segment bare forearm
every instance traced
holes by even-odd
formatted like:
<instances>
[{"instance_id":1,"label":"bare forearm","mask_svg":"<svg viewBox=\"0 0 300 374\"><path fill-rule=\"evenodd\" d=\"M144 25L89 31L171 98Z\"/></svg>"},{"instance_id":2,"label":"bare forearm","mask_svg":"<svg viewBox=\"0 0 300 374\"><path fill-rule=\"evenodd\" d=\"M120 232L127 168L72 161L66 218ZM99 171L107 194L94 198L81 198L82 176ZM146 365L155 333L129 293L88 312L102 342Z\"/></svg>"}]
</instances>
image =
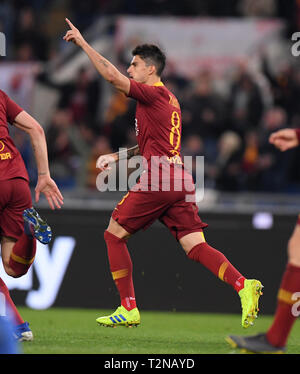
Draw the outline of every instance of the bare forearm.
<instances>
[{"instance_id":1,"label":"bare forearm","mask_svg":"<svg viewBox=\"0 0 300 374\"><path fill-rule=\"evenodd\" d=\"M47 146L44 131L41 129L37 129L33 130L29 133L32 146L39 176L44 175L50 174L49 170L48 157Z\"/></svg>"},{"instance_id":2,"label":"bare forearm","mask_svg":"<svg viewBox=\"0 0 300 374\"><path fill-rule=\"evenodd\" d=\"M139 147L137 144L136 146L126 149L123 150L115 153L113 154L114 158L115 156L116 162L120 160L127 159L129 159L133 157L134 156L139 155Z\"/></svg>"},{"instance_id":3,"label":"bare forearm","mask_svg":"<svg viewBox=\"0 0 300 374\"><path fill-rule=\"evenodd\" d=\"M45 134L43 129L37 121L25 111L21 111L16 117L14 121L14 125L18 128L25 132L29 135L33 149L39 175L44 175L49 174L48 158L48 154L46 141Z\"/></svg>"},{"instance_id":4,"label":"bare forearm","mask_svg":"<svg viewBox=\"0 0 300 374\"><path fill-rule=\"evenodd\" d=\"M115 86L115 88L120 90L127 94L128 94L130 85L129 79L122 74L113 64L95 50L84 40L82 48L89 58L99 73L104 79L110 83Z\"/></svg>"},{"instance_id":5,"label":"bare forearm","mask_svg":"<svg viewBox=\"0 0 300 374\"><path fill-rule=\"evenodd\" d=\"M67 32L63 39L68 42L72 42L82 48L89 58L102 77L106 80L112 84L119 90L128 95L130 87L130 82L128 78L121 73L117 68L88 44L82 36L80 32L72 23L67 17L66 20L71 29L67 31Z\"/></svg>"},{"instance_id":6,"label":"bare forearm","mask_svg":"<svg viewBox=\"0 0 300 374\"><path fill-rule=\"evenodd\" d=\"M113 80L115 76L119 73L115 66L102 56L96 51L86 42L82 45L82 48L89 58L102 77L109 82L112 83Z\"/></svg>"}]
</instances>

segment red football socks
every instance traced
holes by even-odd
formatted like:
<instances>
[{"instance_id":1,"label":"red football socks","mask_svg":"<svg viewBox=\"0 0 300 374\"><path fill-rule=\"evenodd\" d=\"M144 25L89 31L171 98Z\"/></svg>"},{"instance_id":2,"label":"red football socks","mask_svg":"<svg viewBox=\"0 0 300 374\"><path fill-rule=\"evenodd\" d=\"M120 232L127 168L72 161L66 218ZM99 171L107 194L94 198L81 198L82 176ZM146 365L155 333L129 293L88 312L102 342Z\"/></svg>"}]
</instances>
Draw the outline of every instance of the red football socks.
<instances>
[{"instance_id":1,"label":"red football socks","mask_svg":"<svg viewBox=\"0 0 300 374\"><path fill-rule=\"evenodd\" d=\"M27 272L34 260L35 255L36 251L36 239L29 235L24 232L15 244L13 248L10 256L9 265L14 271L17 275L17 277L21 276L27 273Z\"/></svg>"},{"instance_id":2,"label":"red football socks","mask_svg":"<svg viewBox=\"0 0 300 374\"><path fill-rule=\"evenodd\" d=\"M205 242L203 242L191 248L193 249L188 253L188 258L195 261L200 263L204 266L223 281L229 284L238 292L244 287L244 281L245 279L238 271L228 260L223 254L209 245Z\"/></svg>"},{"instance_id":3,"label":"red football socks","mask_svg":"<svg viewBox=\"0 0 300 374\"><path fill-rule=\"evenodd\" d=\"M104 238L107 246L110 268L112 275L113 279L118 290L121 300L121 305L125 307L128 311L136 307L135 295L132 276L132 263L130 255L128 251L125 239L121 239L106 230L104 234Z\"/></svg>"},{"instance_id":4,"label":"red football socks","mask_svg":"<svg viewBox=\"0 0 300 374\"><path fill-rule=\"evenodd\" d=\"M281 283L277 298L277 306L274 319L272 324L267 333L267 338L270 343L271 344L276 347L283 347L285 346L290 332L299 312L300 311L294 310L297 309L295 304L300 296L295 294L300 291L299 287L300 283L300 267L295 266L291 264L287 264Z\"/></svg>"},{"instance_id":5,"label":"red football socks","mask_svg":"<svg viewBox=\"0 0 300 374\"><path fill-rule=\"evenodd\" d=\"M18 325L24 323L24 321L18 311L15 305L10 296L9 291L7 287L1 278L0 279L0 293L2 293L4 295L5 301L6 302L5 309L9 309L9 310L12 314L12 317L16 325ZM4 311L7 316L7 310L4 310Z\"/></svg>"}]
</instances>

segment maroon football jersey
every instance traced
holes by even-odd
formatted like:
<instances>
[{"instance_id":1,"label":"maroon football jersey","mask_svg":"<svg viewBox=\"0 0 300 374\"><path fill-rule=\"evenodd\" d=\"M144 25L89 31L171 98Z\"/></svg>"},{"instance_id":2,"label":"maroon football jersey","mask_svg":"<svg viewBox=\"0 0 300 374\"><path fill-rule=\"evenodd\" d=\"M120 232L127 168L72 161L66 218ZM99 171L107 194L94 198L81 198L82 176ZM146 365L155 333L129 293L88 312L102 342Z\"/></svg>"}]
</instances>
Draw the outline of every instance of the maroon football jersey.
<instances>
[{"instance_id":1,"label":"maroon football jersey","mask_svg":"<svg viewBox=\"0 0 300 374\"><path fill-rule=\"evenodd\" d=\"M156 156L165 162L159 165L159 169L164 169L164 164L171 169L170 177L175 179L190 178L189 174L183 171L183 164L181 156L181 132L182 128L181 119L181 110L178 101L174 95L166 88L161 81L152 86L140 83L130 79L130 90L128 96L137 100L135 123L135 130L140 153L147 162L146 168L150 171L155 163L150 159Z\"/></svg>"},{"instance_id":2,"label":"maroon football jersey","mask_svg":"<svg viewBox=\"0 0 300 374\"><path fill-rule=\"evenodd\" d=\"M171 160L175 161L174 155L180 158L181 140L181 112L179 104L174 95L160 82L152 86L136 82L131 79L129 96L137 100L136 116L135 121L135 127L140 153L144 157L149 160L151 156L168 156Z\"/></svg>"},{"instance_id":3,"label":"maroon football jersey","mask_svg":"<svg viewBox=\"0 0 300 374\"><path fill-rule=\"evenodd\" d=\"M28 174L23 160L20 153L17 149L14 143L9 134L8 123L12 124L17 115L24 110L7 96L6 93L0 90L0 180L6 180L18 177L25 178L28 182L29 180Z\"/></svg>"}]
</instances>

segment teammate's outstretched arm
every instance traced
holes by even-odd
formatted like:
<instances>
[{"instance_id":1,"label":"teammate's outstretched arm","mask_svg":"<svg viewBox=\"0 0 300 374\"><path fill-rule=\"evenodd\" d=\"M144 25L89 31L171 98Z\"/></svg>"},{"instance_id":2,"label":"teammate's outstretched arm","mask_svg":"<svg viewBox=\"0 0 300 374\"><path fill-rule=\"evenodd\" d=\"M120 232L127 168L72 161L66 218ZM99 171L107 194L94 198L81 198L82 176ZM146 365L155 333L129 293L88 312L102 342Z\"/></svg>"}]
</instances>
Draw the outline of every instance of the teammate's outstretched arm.
<instances>
[{"instance_id":1,"label":"teammate's outstretched arm","mask_svg":"<svg viewBox=\"0 0 300 374\"><path fill-rule=\"evenodd\" d=\"M103 78L113 85L119 90L127 94L129 93L130 85L129 78L124 75L111 63L91 47L85 40L78 29L74 26L68 18L66 18L66 21L70 27L70 30L67 31L63 39L68 42L72 42L83 49L95 67Z\"/></svg>"},{"instance_id":2,"label":"teammate's outstretched arm","mask_svg":"<svg viewBox=\"0 0 300 374\"><path fill-rule=\"evenodd\" d=\"M63 197L54 180L50 176L48 161L48 154L46 140L44 130L36 120L25 111L21 111L16 117L14 121L15 126L29 134L37 166L38 174L38 179L35 191L35 201L39 202L40 193L44 194L51 209L60 208L63 203Z\"/></svg>"},{"instance_id":3,"label":"teammate's outstretched arm","mask_svg":"<svg viewBox=\"0 0 300 374\"><path fill-rule=\"evenodd\" d=\"M282 129L275 132L270 135L269 140L270 143L280 150L283 151L297 147L299 144L299 133L297 129L285 128L287 129Z\"/></svg>"}]
</instances>

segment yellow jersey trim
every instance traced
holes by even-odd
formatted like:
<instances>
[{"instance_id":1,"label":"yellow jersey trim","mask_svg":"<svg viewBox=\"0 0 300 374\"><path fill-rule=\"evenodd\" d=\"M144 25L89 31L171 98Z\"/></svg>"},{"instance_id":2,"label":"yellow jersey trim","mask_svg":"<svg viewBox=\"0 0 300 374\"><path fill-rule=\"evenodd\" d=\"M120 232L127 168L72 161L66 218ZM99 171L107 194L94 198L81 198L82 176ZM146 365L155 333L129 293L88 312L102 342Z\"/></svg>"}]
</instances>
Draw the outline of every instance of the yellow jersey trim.
<instances>
[{"instance_id":1,"label":"yellow jersey trim","mask_svg":"<svg viewBox=\"0 0 300 374\"><path fill-rule=\"evenodd\" d=\"M153 86L158 87L164 86L163 82L159 81L160 82L156 82L154 85L153 83Z\"/></svg>"}]
</instances>

